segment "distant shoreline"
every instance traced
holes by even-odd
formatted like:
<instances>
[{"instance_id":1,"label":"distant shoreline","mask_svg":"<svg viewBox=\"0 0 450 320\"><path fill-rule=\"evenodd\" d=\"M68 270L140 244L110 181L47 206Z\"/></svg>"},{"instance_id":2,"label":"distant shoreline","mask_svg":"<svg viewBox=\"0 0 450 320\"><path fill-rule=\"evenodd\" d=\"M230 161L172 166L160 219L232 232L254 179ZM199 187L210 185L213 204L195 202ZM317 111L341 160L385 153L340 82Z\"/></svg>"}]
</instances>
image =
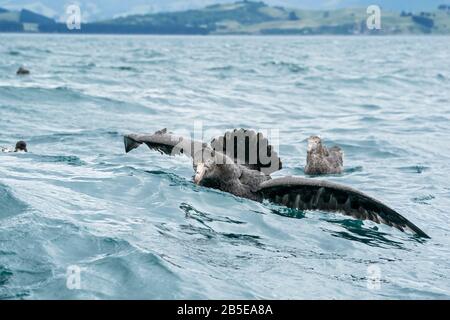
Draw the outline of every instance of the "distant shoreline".
<instances>
[{"instance_id":1,"label":"distant shoreline","mask_svg":"<svg viewBox=\"0 0 450 320\"><path fill-rule=\"evenodd\" d=\"M189 35L212 36L293 36L297 37L326 35L333 36L394 36L417 35L450 35L450 6L443 5L430 12L396 12L378 9L377 15L364 7L358 8L347 8L331 10L307 10L268 5L263 2L246 1L213 5L200 9L172 12L164 12L125 16L103 21L97 21L81 23L81 30L69 30L67 24L28 10L14 11L0 10L0 33L53 34L140 35L176 35L185 36ZM81 17L80 12L77 17L69 16L67 22L71 28L80 27Z\"/></svg>"},{"instance_id":2,"label":"distant shoreline","mask_svg":"<svg viewBox=\"0 0 450 320\"><path fill-rule=\"evenodd\" d=\"M52 32L6 32L0 31L0 35L14 35L35 36L44 35L67 36L106 36L104 37L113 36L129 36L146 37L150 36L161 37L181 37L212 38L233 37L240 38L251 37L260 38L323 38L330 37L337 38L335 37L344 38L382 38L421 37L419 38L428 37L450 37L450 34L374 34L162 34L150 33L146 34L128 33L84 33L76 32L72 33L68 32L64 33Z\"/></svg>"}]
</instances>

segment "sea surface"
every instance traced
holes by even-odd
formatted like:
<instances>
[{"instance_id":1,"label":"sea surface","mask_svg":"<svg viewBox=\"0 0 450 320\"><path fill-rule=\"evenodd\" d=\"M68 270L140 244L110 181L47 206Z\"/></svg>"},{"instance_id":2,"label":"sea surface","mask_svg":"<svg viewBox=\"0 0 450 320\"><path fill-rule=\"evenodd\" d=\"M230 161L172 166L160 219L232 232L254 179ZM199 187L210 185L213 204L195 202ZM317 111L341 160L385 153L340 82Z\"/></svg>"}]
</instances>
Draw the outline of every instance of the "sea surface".
<instances>
[{"instance_id":1,"label":"sea surface","mask_svg":"<svg viewBox=\"0 0 450 320\"><path fill-rule=\"evenodd\" d=\"M5 35L0 37L0 146L12 147L18 139L28 141L29 154L0 153L0 299L450 299L450 37L196 37ZM310 135L321 135L329 146L336 144L345 149L345 173L321 178L352 186L385 202L428 233L432 239L422 240L392 228L323 212L300 212L264 203L258 203L194 185L190 158L166 156L142 147L126 155L122 135L134 132L150 133L163 128L188 136L201 126L205 141L232 128L266 130L278 145L284 168L273 176L305 176L306 140ZM14 74L22 64L31 70L30 76L19 77Z\"/></svg>"}]
</instances>

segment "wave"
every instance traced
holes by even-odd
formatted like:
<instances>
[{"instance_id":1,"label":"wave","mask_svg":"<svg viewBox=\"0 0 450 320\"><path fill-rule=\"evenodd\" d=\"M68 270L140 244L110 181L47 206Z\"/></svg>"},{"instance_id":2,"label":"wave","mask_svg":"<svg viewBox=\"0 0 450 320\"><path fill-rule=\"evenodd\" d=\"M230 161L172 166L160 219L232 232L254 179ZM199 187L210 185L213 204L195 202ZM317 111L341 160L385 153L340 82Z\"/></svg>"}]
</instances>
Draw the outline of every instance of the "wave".
<instances>
[{"instance_id":1,"label":"wave","mask_svg":"<svg viewBox=\"0 0 450 320\"><path fill-rule=\"evenodd\" d=\"M138 72L138 71L135 67L127 66L120 66L116 67L112 67L112 69L119 70L119 71L123 71Z\"/></svg>"},{"instance_id":2,"label":"wave","mask_svg":"<svg viewBox=\"0 0 450 320\"><path fill-rule=\"evenodd\" d=\"M262 249L266 247L262 240L260 236L248 234L228 232L223 232L217 231L212 227L207 224L200 221L196 219L192 219L195 221L188 224L181 225L180 228L182 232L190 236L195 236L195 240L203 242L204 238L209 241L213 240L235 246L253 246ZM198 236L202 237L199 240Z\"/></svg>"},{"instance_id":3,"label":"wave","mask_svg":"<svg viewBox=\"0 0 450 320\"><path fill-rule=\"evenodd\" d=\"M133 168L132 169L134 170L144 172L153 175L161 175L169 179L172 183L172 185L189 187L193 188L193 191L195 189L195 185L191 181L177 175L173 173L167 172L160 170L141 170Z\"/></svg>"},{"instance_id":4,"label":"wave","mask_svg":"<svg viewBox=\"0 0 450 320\"><path fill-rule=\"evenodd\" d=\"M63 163L74 166L82 166L88 164L79 158L80 157L74 156L52 156L38 155L40 156L35 156L35 159L41 162L54 163Z\"/></svg>"},{"instance_id":5,"label":"wave","mask_svg":"<svg viewBox=\"0 0 450 320\"><path fill-rule=\"evenodd\" d=\"M334 144L339 145L346 153L357 154L364 154L376 158L390 157L395 158L410 155L410 151L393 144L388 141L376 139L377 138L369 138L362 140L353 142L339 141L334 142ZM333 142L329 142L330 145L333 145Z\"/></svg>"},{"instance_id":6,"label":"wave","mask_svg":"<svg viewBox=\"0 0 450 320\"><path fill-rule=\"evenodd\" d=\"M119 132L105 129L95 129L93 130L81 130L73 132L63 132L44 135L40 135L31 137L27 140L31 144L35 144L55 142L60 142L61 140L72 139L87 137L101 137L99 136L107 137L111 137L115 138L123 135ZM75 156L42 156L44 160L48 157L48 159L58 159L60 158L64 161L77 158L79 158Z\"/></svg>"},{"instance_id":7,"label":"wave","mask_svg":"<svg viewBox=\"0 0 450 320\"><path fill-rule=\"evenodd\" d=\"M8 267L0 265L0 300L13 299L17 299L17 295L11 294L7 288L10 281L13 278L14 274ZM0 258L1 256L2 255L0 251Z\"/></svg>"},{"instance_id":8,"label":"wave","mask_svg":"<svg viewBox=\"0 0 450 320\"><path fill-rule=\"evenodd\" d=\"M366 226L364 221L352 219L337 219L323 218L328 223L337 224L346 231L324 230L332 235L332 236L352 241L359 242L372 247L387 248L405 249L403 242L390 239L393 236L379 230L379 226L374 226L372 227Z\"/></svg>"},{"instance_id":9,"label":"wave","mask_svg":"<svg viewBox=\"0 0 450 320\"><path fill-rule=\"evenodd\" d=\"M7 54L11 56L17 56L21 55L21 52L12 50L10 51L8 51Z\"/></svg>"},{"instance_id":10,"label":"wave","mask_svg":"<svg viewBox=\"0 0 450 320\"><path fill-rule=\"evenodd\" d=\"M360 121L363 122L370 124L380 123L386 120L379 117L371 116L369 116L365 115L360 117Z\"/></svg>"},{"instance_id":11,"label":"wave","mask_svg":"<svg viewBox=\"0 0 450 320\"><path fill-rule=\"evenodd\" d=\"M286 62L282 61L270 61L262 64L264 65L262 66L274 66L291 72L292 73L305 73L309 71L309 67L298 65L300 64Z\"/></svg>"},{"instance_id":12,"label":"wave","mask_svg":"<svg viewBox=\"0 0 450 320\"><path fill-rule=\"evenodd\" d=\"M415 173L420 174L431 169L430 167L421 165L414 165L412 166L407 166L399 167L398 169L405 172L411 173Z\"/></svg>"},{"instance_id":13,"label":"wave","mask_svg":"<svg viewBox=\"0 0 450 320\"><path fill-rule=\"evenodd\" d=\"M41 54L49 54L53 53L52 50L51 50L47 48L43 48L36 46L18 46L17 49L18 50L22 52L27 52Z\"/></svg>"},{"instance_id":14,"label":"wave","mask_svg":"<svg viewBox=\"0 0 450 320\"><path fill-rule=\"evenodd\" d=\"M27 102L34 104L41 103L44 105L55 104L59 107L64 107L72 109L75 102L85 101L93 103L86 106L102 109L106 109L109 111L116 111L121 112L125 109L129 112L135 112L149 114L156 114L158 111L148 106L143 105L139 103L120 100L112 98L108 96L95 95L86 91L65 86L38 86L26 84L22 86L0 85L0 98L3 98L5 102L8 100L16 104L17 100L22 100L26 99ZM19 111L23 109L19 106L11 106ZM33 109L33 111L39 111L40 109Z\"/></svg>"},{"instance_id":15,"label":"wave","mask_svg":"<svg viewBox=\"0 0 450 320\"><path fill-rule=\"evenodd\" d=\"M379 105L373 104L362 104L358 106L360 107L360 108L365 110L372 111L377 111L382 109Z\"/></svg>"},{"instance_id":16,"label":"wave","mask_svg":"<svg viewBox=\"0 0 450 320\"><path fill-rule=\"evenodd\" d=\"M28 205L15 197L10 190L6 185L0 184L0 220L21 214L27 211Z\"/></svg>"},{"instance_id":17,"label":"wave","mask_svg":"<svg viewBox=\"0 0 450 320\"><path fill-rule=\"evenodd\" d=\"M211 67L206 70L210 71L231 71L235 69L236 68L230 65L225 66Z\"/></svg>"},{"instance_id":18,"label":"wave","mask_svg":"<svg viewBox=\"0 0 450 320\"><path fill-rule=\"evenodd\" d=\"M4 98L8 98L14 101L28 99L26 100L36 102L41 100L46 102L57 101L61 103L68 100L68 99L73 100L81 99L84 97L83 93L75 89L70 88L66 86L37 86L33 84L22 83L21 86L0 85L0 97Z\"/></svg>"},{"instance_id":19,"label":"wave","mask_svg":"<svg viewBox=\"0 0 450 320\"><path fill-rule=\"evenodd\" d=\"M270 203L265 203L266 207L268 207L271 213L277 215L284 217L299 219L303 219L307 217L306 216L305 212L297 209L295 209L284 207L277 206Z\"/></svg>"},{"instance_id":20,"label":"wave","mask_svg":"<svg viewBox=\"0 0 450 320\"><path fill-rule=\"evenodd\" d=\"M216 66L208 68L205 70L215 73L217 73L219 76L224 77L230 73L235 73L240 75L245 74L257 74L259 73L256 69L252 68L239 68L235 66L230 65L226 65L224 66Z\"/></svg>"},{"instance_id":21,"label":"wave","mask_svg":"<svg viewBox=\"0 0 450 320\"><path fill-rule=\"evenodd\" d=\"M165 55L165 54L159 51L155 50L144 50L143 52L142 48L135 48L127 51L131 53L136 57L153 58L160 57L164 57Z\"/></svg>"},{"instance_id":22,"label":"wave","mask_svg":"<svg viewBox=\"0 0 450 320\"><path fill-rule=\"evenodd\" d=\"M361 172L365 169L361 166L352 166L346 167L344 162L344 174L351 174L357 172Z\"/></svg>"},{"instance_id":23,"label":"wave","mask_svg":"<svg viewBox=\"0 0 450 320\"><path fill-rule=\"evenodd\" d=\"M419 204L430 205L432 204L430 202L435 199L435 196L430 194L428 195L421 196L415 197L412 200L412 201Z\"/></svg>"},{"instance_id":24,"label":"wave","mask_svg":"<svg viewBox=\"0 0 450 320\"><path fill-rule=\"evenodd\" d=\"M203 224L207 222L221 222L235 224L245 224L245 222L235 220L225 216L218 216L214 214L210 214L205 212L203 212L195 208L191 205L187 203L183 203L178 207L185 213L186 217L187 217L195 219Z\"/></svg>"}]
</instances>

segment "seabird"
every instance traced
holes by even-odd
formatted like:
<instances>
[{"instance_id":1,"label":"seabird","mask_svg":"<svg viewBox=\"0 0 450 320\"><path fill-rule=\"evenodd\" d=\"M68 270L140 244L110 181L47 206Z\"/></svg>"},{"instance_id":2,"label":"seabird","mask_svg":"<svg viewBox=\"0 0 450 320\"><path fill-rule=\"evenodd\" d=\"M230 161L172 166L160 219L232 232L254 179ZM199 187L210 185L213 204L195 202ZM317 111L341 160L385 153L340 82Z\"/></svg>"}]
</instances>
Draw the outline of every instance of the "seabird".
<instances>
[{"instance_id":1,"label":"seabird","mask_svg":"<svg viewBox=\"0 0 450 320\"><path fill-rule=\"evenodd\" d=\"M28 152L27 147L27 145L25 141L18 141L16 144L15 148L13 152ZM1 147L1 152L6 152L4 153L12 152L9 148L3 147Z\"/></svg>"},{"instance_id":2,"label":"seabird","mask_svg":"<svg viewBox=\"0 0 450 320\"><path fill-rule=\"evenodd\" d=\"M305 173L309 175L334 174L338 174L342 173L343 169L343 151L337 145L329 149L322 143L322 139L317 136L312 136L308 139L307 156L307 162L305 168Z\"/></svg>"},{"instance_id":3,"label":"seabird","mask_svg":"<svg viewBox=\"0 0 450 320\"><path fill-rule=\"evenodd\" d=\"M395 227L403 232L408 229L420 237L429 238L427 234L401 215L381 202L355 189L335 183L299 177L270 178L270 174L281 169L283 165L274 149L261 134L254 131L241 129L235 130L213 140L209 144L172 134L164 129L151 134L130 134L124 136L125 149L127 153L144 143L151 149L170 155L184 154L192 158L195 172L194 180L195 184L220 190L241 197L261 202L265 200L277 204L304 211L311 211L338 212L359 219L365 219Z\"/></svg>"},{"instance_id":4,"label":"seabird","mask_svg":"<svg viewBox=\"0 0 450 320\"><path fill-rule=\"evenodd\" d=\"M18 141L16 144L15 151L13 152L28 152L27 147L27 143L24 141Z\"/></svg>"},{"instance_id":5,"label":"seabird","mask_svg":"<svg viewBox=\"0 0 450 320\"><path fill-rule=\"evenodd\" d=\"M19 75L29 75L30 73L30 71L21 66L17 71L16 74Z\"/></svg>"}]
</instances>

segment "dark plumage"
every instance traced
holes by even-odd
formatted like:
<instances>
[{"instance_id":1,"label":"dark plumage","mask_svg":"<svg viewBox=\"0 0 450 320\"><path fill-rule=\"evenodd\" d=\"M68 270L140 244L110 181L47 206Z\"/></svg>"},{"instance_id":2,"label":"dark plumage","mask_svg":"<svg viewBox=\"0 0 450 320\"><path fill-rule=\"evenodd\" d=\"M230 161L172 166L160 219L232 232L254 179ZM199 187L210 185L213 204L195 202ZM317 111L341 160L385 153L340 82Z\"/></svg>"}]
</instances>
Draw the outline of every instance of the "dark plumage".
<instances>
[{"instance_id":1,"label":"dark plumage","mask_svg":"<svg viewBox=\"0 0 450 320\"><path fill-rule=\"evenodd\" d=\"M338 174L342 173L343 169L343 151L339 147L335 146L329 149L323 145L320 137L316 136L311 136L308 140L307 158L307 162L305 168L305 173L309 175L334 174Z\"/></svg>"},{"instance_id":2,"label":"dark plumage","mask_svg":"<svg viewBox=\"0 0 450 320\"><path fill-rule=\"evenodd\" d=\"M196 184L220 190L241 197L257 201L269 200L274 203L301 210L318 210L328 212L340 212L361 219L366 219L396 227L401 231L410 230L419 236L429 238L424 232L397 212L375 199L349 187L329 182L297 177L271 178L269 174L281 169L281 162L277 154L262 135L254 132L242 129L227 133L223 136L213 140L210 145L171 134L165 129L149 135L130 134L124 137L125 149L127 153L144 143L150 148L170 155L185 154L192 157L195 173L194 180Z\"/></svg>"},{"instance_id":3,"label":"dark plumage","mask_svg":"<svg viewBox=\"0 0 450 320\"><path fill-rule=\"evenodd\" d=\"M28 152L27 147L27 145L25 141L18 141L16 144L15 148L15 152L21 152L19 151Z\"/></svg>"},{"instance_id":4,"label":"dark plumage","mask_svg":"<svg viewBox=\"0 0 450 320\"><path fill-rule=\"evenodd\" d=\"M14 147L14 152L28 152L27 147L27 145L25 141L18 141L16 144L15 149ZM6 148L7 147L2 147L1 146L0 151L3 152L7 153L12 152L12 149Z\"/></svg>"},{"instance_id":5,"label":"dark plumage","mask_svg":"<svg viewBox=\"0 0 450 320\"><path fill-rule=\"evenodd\" d=\"M16 74L19 75L29 75L30 73L30 71L29 70L24 68L25 67L21 67L17 70Z\"/></svg>"}]
</instances>

